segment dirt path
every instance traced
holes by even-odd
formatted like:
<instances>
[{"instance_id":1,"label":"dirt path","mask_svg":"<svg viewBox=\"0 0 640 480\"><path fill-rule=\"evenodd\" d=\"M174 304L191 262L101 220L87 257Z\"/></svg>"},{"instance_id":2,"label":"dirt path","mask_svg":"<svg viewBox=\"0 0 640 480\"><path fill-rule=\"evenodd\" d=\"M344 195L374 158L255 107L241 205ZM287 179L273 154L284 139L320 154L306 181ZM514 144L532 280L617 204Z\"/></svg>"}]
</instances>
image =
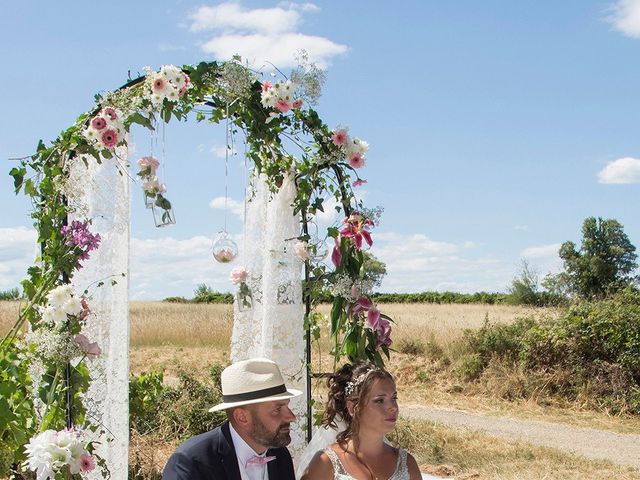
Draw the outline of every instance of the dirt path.
<instances>
[{"instance_id":1,"label":"dirt path","mask_svg":"<svg viewBox=\"0 0 640 480\"><path fill-rule=\"evenodd\" d=\"M457 410L446 410L413 405L401 406L401 414L407 418L428 420L450 426L465 428L483 432L489 435L508 440L518 440L541 446L553 448L577 454L592 459L604 459L615 463L640 469L640 434L621 434L607 431L574 427L537 421L527 421L469 413Z\"/></svg>"}]
</instances>

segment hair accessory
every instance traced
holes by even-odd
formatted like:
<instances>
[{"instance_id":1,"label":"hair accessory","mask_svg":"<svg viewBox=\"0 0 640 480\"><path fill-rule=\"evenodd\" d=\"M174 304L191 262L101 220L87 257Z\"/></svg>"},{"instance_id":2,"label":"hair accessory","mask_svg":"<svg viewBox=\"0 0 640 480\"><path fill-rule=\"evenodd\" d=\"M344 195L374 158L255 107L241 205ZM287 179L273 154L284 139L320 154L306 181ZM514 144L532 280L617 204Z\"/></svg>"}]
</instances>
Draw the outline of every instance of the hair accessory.
<instances>
[{"instance_id":1,"label":"hair accessory","mask_svg":"<svg viewBox=\"0 0 640 480\"><path fill-rule=\"evenodd\" d=\"M377 367L373 367L357 376L356 378L352 378L345 386L345 392L346 396L351 396L357 389L365 380L371 372L381 370Z\"/></svg>"}]
</instances>

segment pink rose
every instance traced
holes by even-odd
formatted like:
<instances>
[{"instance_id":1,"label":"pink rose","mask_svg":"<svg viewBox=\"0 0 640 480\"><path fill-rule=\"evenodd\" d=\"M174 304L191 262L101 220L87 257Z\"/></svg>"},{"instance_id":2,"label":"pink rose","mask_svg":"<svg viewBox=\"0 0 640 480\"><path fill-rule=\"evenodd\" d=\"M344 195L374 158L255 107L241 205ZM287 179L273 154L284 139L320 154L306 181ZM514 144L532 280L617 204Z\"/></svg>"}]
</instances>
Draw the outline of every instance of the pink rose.
<instances>
[{"instance_id":1,"label":"pink rose","mask_svg":"<svg viewBox=\"0 0 640 480\"><path fill-rule=\"evenodd\" d=\"M309 259L309 253L307 249L307 244L306 242L298 241L294 246L294 253L297 257L303 261L305 261Z\"/></svg>"},{"instance_id":2,"label":"pink rose","mask_svg":"<svg viewBox=\"0 0 640 480\"><path fill-rule=\"evenodd\" d=\"M159 162L155 157L151 156L147 156L140 158L137 162L137 163L140 169L143 169L148 167L154 174L155 172L159 165Z\"/></svg>"},{"instance_id":3,"label":"pink rose","mask_svg":"<svg viewBox=\"0 0 640 480\"><path fill-rule=\"evenodd\" d=\"M298 109L302 107L303 103L303 100L301 99L296 99L292 104L292 108L294 109Z\"/></svg>"},{"instance_id":4,"label":"pink rose","mask_svg":"<svg viewBox=\"0 0 640 480\"><path fill-rule=\"evenodd\" d=\"M231 282L235 285L246 281L248 274L248 272L242 267L238 267L230 271L230 278Z\"/></svg>"}]
</instances>

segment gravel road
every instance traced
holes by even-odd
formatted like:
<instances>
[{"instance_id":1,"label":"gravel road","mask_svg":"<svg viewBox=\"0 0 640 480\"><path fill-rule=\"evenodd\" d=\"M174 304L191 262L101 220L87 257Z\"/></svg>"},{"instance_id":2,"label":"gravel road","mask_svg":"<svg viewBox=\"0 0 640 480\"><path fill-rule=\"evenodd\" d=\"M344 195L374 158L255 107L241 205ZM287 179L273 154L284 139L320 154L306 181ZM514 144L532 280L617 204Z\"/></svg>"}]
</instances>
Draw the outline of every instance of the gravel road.
<instances>
[{"instance_id":1,"label":"gravel road","mask_svg":"<svg viewBox=\"0 0 640 480\"><path fill-rule=\"evenodd\" d=\"M401 406L401 415L411 419L423 419L446 425L480 431L492 436L508 440L518 440L577 454L592 459L604 459L615 463L640 469L640 434L621 434L608 431L574 427L538 421L528 421L483 415L456 410L438 409L414 405Z\"/></svg>"}]
</instances>

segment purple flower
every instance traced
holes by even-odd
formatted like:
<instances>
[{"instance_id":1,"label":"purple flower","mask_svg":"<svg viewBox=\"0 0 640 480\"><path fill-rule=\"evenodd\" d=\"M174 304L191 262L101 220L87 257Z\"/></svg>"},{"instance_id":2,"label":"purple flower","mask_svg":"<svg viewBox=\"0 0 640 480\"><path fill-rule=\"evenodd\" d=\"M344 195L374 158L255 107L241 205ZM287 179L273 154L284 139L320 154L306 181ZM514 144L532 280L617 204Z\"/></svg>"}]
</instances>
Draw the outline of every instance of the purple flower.
<instances>
[{"instance_id":1,"label":"purple flower","mask_svg":"<svg viewBox=\"0 0 640 480\"><path fill-rule=\"evenodd\" d=\"M78 248L80 251L79 257L81 260L85 260L89 258L89 252L98 248L101 238L99 234L92 234L88 229L89 222L83 222L75 220L70 224L62 227L61 232L65 237L65 244L68 246Z\"/></svg>"}]
</instances>

